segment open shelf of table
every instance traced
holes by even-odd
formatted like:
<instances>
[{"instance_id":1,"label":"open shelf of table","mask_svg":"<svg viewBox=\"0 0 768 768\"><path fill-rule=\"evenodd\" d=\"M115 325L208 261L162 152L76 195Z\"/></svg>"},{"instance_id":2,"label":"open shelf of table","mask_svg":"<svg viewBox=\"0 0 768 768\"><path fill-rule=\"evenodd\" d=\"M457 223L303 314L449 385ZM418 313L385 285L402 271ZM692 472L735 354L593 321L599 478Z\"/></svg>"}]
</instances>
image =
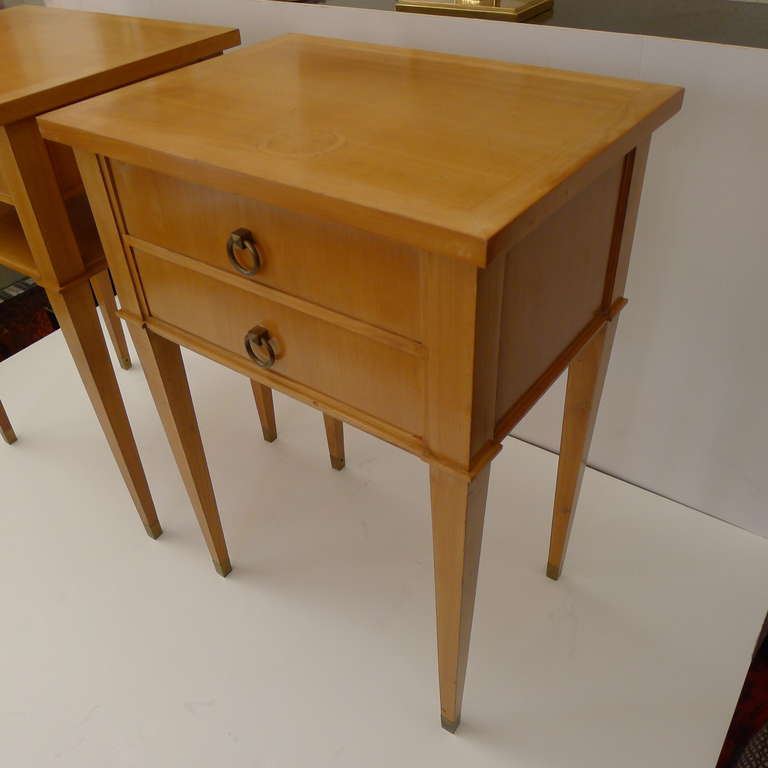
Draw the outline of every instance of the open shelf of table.
<instances>
[{"instance_id":1,"label":"open shelf of table","mask_svg":"<svg viewBox=\"0 0 768 768\"><path fill-rule=\"evenodd\" d=\"M0 263L24 275L37 279L40 275L25 236L15 208L7 202L0 201ZM67 200L67 210L74 233L87 269L103 260L103 252L86 196L81 194Z\"/></svg>"}]
</instances>

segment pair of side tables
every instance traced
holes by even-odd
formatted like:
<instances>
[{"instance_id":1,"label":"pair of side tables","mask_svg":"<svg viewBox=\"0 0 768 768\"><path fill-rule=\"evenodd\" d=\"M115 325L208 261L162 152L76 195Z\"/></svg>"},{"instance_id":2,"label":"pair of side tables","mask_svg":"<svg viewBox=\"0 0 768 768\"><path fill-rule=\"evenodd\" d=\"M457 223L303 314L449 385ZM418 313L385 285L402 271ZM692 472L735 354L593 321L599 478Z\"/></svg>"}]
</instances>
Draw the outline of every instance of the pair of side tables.
<instances>
[{"instance_id":1,"label":"pair of side tables","mask_svg":"<svg viewBox=\"0 0 768 768\"><path fill-rule=\"evenodd\" d=\"M2 165L37 267L118 462L150 536L161 533L88 289L88 280L109 266L139 358L215 566L223 576L231 567L180 352L183 345L251 378L266 439L276 436L270 391L275 388L324 412L334 467L344 466L342 422L350 422L429 463L433 533L441 716L444 728L454 732L460 719L490 467L506 435L562 372L569 373L547 574L559 578L623 294L651 132L681 108L681 88L292 34L186 67L237 42L237 32L77 13L56 18L81 29L84 74L56 72L67 80L0 101L4 129ZM72 148L107 260L88 260L73 234L45 141ZM142 29L165 31L165 55L136 46ZM56 49L57 37L30 32L18 56L29 56L30 39L48 40L36 53L41 57ZM29 10L21 18L45 25L49 11ZM106 59L87 59L94 50L110 52ZM152 79L140 79L179 66L177 70ZM37 119L33 115L76 101Z\"/></svg>"}]
</instances>

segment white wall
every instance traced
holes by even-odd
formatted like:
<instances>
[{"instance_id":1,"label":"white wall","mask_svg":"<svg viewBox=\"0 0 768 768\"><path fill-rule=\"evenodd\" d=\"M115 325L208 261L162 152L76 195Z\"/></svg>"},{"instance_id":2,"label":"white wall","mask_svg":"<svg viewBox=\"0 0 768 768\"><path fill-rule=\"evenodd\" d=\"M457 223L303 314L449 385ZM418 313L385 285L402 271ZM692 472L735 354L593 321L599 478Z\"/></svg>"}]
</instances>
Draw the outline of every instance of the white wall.
<instances>
[{"instance_id":1,"label":"white wall","mask_svg":"<svg viewBox=\"0 0 768 768\"><path fill-rule=\"evenodd\" d=\"M768 433L768 346L765 337L768 315L764 301L768 280L768 50L540 26L247 0L48 0L52 5L239 26L247 44L292 31L471 55L683 85L687 90L683 111L657 133L652 146L627 293L631 303L622 316L590 459L592 464L622 478L767 536L768 465L765 446ZM517 435L549 447L557 447L562 403L562 380L520 426Z\"/></svg>"}]
</instances>

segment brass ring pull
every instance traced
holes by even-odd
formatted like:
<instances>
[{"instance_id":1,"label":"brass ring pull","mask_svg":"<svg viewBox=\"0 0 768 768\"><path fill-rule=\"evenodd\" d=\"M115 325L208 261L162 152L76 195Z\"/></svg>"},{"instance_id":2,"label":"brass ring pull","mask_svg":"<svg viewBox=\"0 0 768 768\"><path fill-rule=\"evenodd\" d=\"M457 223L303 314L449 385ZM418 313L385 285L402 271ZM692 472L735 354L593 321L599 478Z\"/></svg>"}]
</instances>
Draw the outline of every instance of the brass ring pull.
<instances>
[{"instance_id":1,"label":"brass ring pull","mask_svg":"<svg viewBox=\"0 0 768 768\"><path fill-rule=\"evenodd\" d=\"M245 350L249 357L259 366L263 368L271 368L276 359L276 353L268 330L262 326L255 326L246 333L244 341Z\"/></svg>"},{"instance_id":2,"label":"brass ring pull","mask_svg":"<svg viewBox=\"0 0 768 768\"><path fill-rule=\"evenodd\" d=\"M247 276L251 276L257 273L260 269L262 265L262 260L260 252L254 242L253 236L250 230L243 228L239 228L232 232L229 236L227 243L227 252L229 260L235 269L240 273ZM243 265L239 260L235 252L235 248L240 251L245 250L249 252L252 262L252 266L248 267Z\"/></svg>"}]
</instances>

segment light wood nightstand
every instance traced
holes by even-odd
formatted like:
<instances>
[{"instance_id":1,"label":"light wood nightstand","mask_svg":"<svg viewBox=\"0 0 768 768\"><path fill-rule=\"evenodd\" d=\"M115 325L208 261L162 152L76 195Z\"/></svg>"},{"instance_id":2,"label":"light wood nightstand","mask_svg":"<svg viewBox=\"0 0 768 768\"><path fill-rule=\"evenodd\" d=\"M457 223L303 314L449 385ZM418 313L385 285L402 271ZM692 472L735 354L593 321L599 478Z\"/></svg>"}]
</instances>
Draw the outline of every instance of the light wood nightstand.
<instances>
[{"instance_id":1,"label":"light wood nightstand","mask_svg":"<svg viewBox=\"0 0 768 768\"><path fill-rule=\"evenodd\" d=\"M44 136L73 146L139 355L216 567L226 574L229 561L180 353L180 344L399 446L430 465L441 708L443 726L453 731L459 723L490 466L505 436L563 370L570 368L548 574L558 578L624 289L650 134L681 107L680 88L407 50L300 36L287 36L41 117Z\"/></svg>"},{"instance_id":2,"label":"light wood nightstand","mask_svg":"<svg viewBox=\"0 0 768 768\"><path fill-rule=\"evenodd\" d=\"M119 319L104 256L71 148L43 141L35 121L37 114L215 55L240 43L239 32L235 29L30 6L17 6L0 12L0 263L37 280L45 289L116 460L149 536L158 537L161 530L94 307L91 286L98 300L121 366L130 367L128 351ZM0 407L0 426L8 443L16 439L5 411Z\"/></svg>"}]
</instances>

